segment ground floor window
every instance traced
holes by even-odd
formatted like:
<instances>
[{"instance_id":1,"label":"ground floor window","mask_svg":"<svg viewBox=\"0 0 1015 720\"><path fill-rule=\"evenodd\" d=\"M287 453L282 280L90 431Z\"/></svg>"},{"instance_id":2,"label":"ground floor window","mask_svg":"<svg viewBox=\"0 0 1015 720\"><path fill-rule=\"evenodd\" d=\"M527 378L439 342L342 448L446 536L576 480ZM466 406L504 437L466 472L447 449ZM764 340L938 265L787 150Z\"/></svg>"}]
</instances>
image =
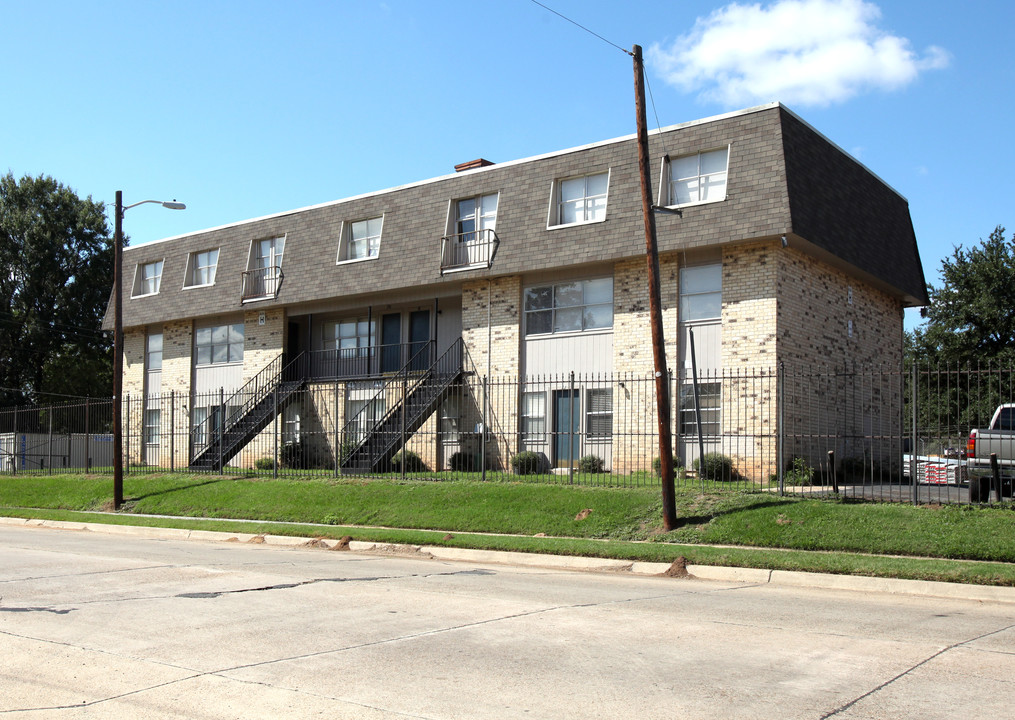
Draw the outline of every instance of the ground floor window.
<instances>
[{"instance_id":1,"label":"ground floor window","mask_svg":"<svg viewBox=\"0 0 1015 720\"><path fill-rule=\"evenodd\" d=\"M458 397L449 397L441 404L440 431L444 443L456 443L460 441L460 411Z\"/></svg>"},{"instance_id":2,"label":"ground floor window","mask_svg":"<svg viewBox=\"0 0 1015 720\"><path fill-rule=\"evenodd\" d=\"M160 409L146 409L144 413L144 426L143 431L144 441L146 445L151 446L158 445L160 440Z\"/></svg>"},{"instance_id":3,"label":"ground floor window","mask_svg":"<svg viewBox=\"0 0 1015 720\"><path fill-rule=\"evenodd\" d=\"M521 439L523 447L539 446L545 443L546 423L546 393L542 391L536 392L522 392L521 422Z\"/></svg>"},{"instance_id":4,"label":"ground floor window","mask_svg":"<svg viewBox=\"0 0 1015 720\"><path fill-rule=\"evenodd\" d=\"M587 390L586 401L586 427L587 439L592 442L609 440L612 436L613 422L612 388L597 388Z\"/></svg>"},{"instance_id":5,"label":"ground floor window","mask_svg":"<svg viewBox=\"0 0 1015 720\"><path fill-rule=\"evenodd\" d=\"M695 412L694 386L690 383L686 383L680 386L679 405L679 433L683 435L698 435L699 421L703 436L718 436L721 432L721 383L699 383L699 413Z\"/></svg>"},{"instance_id":6,"label":"ground floor window","mask_svg":"<svg viewBox=\"0 0 1015 720\"><path fill-rule=\"evenodd\" d=\"M365 399L347 398L345 408L346 427L345 432L345 441L358 442L364 438L369 430L383 417L385 410L383 398L373 398Z\"/></svg>"},{"instance_id":7,"label":"ground floor window","mask_svg":"<svg viewBox=\"0 0 1015 720\"><path fill-rule=\"evenodd\" d=\"M283 443L287 443L299 442L301 435L301 421L302 409L299 403L293 403L285 408L283 415L282 436Z\"/></svg>"}]
</instances>

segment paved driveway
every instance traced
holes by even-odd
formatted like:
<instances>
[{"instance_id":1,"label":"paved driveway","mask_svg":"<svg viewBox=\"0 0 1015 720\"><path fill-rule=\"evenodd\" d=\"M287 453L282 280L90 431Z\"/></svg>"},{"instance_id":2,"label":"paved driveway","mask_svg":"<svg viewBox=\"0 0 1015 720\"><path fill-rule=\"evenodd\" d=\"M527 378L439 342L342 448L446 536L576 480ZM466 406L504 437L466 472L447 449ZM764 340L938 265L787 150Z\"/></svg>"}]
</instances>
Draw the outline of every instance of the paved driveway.
<instances>
[{"instance_id":1,"label":"paved driveway","mask_svg":"<svg viewBox=\"0 0 1015 720\"><path fill-rule=\"evenodd\" d=\"M1015 604L613 574L598 574L222 542L170 541L40 528L0 527L0 715L21 718L776 718L1004 718L1015 704Z\"/></svg>"}]
</instances>

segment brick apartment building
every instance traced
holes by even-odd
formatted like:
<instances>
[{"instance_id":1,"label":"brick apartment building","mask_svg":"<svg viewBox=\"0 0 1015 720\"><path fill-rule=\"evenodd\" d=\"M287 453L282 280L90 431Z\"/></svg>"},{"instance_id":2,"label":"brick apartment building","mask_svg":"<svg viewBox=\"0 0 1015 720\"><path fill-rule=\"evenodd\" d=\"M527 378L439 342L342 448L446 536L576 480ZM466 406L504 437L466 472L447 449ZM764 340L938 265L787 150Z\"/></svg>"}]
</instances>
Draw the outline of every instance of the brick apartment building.
<instances>
[{"instance_id":1,"label":"brick apartment building","mask_svg":"<svg viewBox=\"0 0 1015 720\"><path fill-rule=\"evenodd\" d=\"M442 177L129 248L124 253L124 395L145 400L144 412L133 417L131 462L143 462L154 446L165 458L167 434L190 438L173 444L175 466L208 466L211 459L247 467L257 459L269 422L315 428L324 452L336 453L354 426L355 457L341 457L342 468L370 471L399 448L374 441L386 419L417 435L409 444L438 469L470 439L463 429L485 431L488 462L501 467L521 448L543 453L552 467L568 465L593 442L615 472L647 467L655 451L648 438L640 449L611 456L611 436L623 433L623 418L652 416L652 397L631 398L619 384L584 383L587 377L649 377L653 374L636 139L631 136L508 162L473 161ZM677 454L689 464L698 448L683 427L690 394L689 332L694 332L702 425L707 426L712 450L743 421L741 407L752 398L730 373L774 373L777 367L814 368L835 364L899 364L902 355L903 308L928 301L907 200L781 104L776 103L664 128L649 135L657 205L682 211L656 215L668 364L676 376ZM541 384L479 402L482 378L545 379ZM783 394L783 415L801 427L823 423L791 389ZM743 472L767 473L771 447L736 450ZM378 389L398 373L421 381L417 396L382 394ZM763 386L765 417L750 418L763 426L775 423L774 385ZM168 416L165 397L185 398L185 410ZM583 447L559 442L568 429L578 428ZM287 404L288 392L298 389L310 400Z\"/></svg>"}]
</instances>

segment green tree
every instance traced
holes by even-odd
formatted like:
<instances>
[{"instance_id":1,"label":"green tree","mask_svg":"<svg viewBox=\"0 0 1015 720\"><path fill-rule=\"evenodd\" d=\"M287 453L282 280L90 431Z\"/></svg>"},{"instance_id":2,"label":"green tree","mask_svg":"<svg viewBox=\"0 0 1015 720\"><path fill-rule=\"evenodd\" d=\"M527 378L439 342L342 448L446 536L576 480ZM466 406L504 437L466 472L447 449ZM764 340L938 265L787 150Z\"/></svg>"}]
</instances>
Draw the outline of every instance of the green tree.
<instances>
[{"instance_id":1,"label":"green tree","mask_svg":"<svg viewBox=\"0 0 1015 720\"><path fill-rule=\"evenodd\" d=\"M48 176L16 178L10 173L0 177L0 406L52 400L46 393L109 398L111 391L111 337L101 332L101 322L109 296L112 275L113 247L103 203L79 198L75 192Z\"/></svg>"},{"instance_id":2,"label":"green tree","mask_svg":"<svg viewBox=\"0 0 1015 720\"><path fill-rule=\"evenodd\" d=\"M967 249L961 246L956 247L952 255L942 261L940 287L928 286L930 303L924 311L927 321L924 327L916 329L907 340L909 347L924 359L958 363L1007 363L1015 359L1015 237L1005 239L1005 228L998 225L987 239Z\"/></svg>"}]
</instances>

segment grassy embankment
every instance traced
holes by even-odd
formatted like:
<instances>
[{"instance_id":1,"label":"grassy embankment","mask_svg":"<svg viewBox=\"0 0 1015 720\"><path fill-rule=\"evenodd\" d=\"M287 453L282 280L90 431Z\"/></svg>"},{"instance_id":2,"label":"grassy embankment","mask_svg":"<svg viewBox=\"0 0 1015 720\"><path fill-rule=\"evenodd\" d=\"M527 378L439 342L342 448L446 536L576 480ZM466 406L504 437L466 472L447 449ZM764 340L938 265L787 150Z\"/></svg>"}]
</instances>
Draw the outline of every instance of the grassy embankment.
<instances>
[{"instance_id":1,"label":"grassy embankment","mask_svg":"<svg viewBox=\"0 0 1015 720\"><path fill-rule=\"evenodd\" d=\"M0 477L0 515L125 524L137 524L338 538L347 535L363 540L593 556L669 562L682 555L691 564L711 564L993 584L1015 585L1015 514L1011 508L931 507L782 498L766 493L677 491L678 529L662 532L659 493L655 488L600 488L508 482L449 482L310 478L276 480L254 477L155 474L128 476L125 481L126 506L116 515L95 513L109 508L112 480L108 475L8 476ZM147 518L140 515L169 515L173 518Z\"/></svg>"}]
</instances>

